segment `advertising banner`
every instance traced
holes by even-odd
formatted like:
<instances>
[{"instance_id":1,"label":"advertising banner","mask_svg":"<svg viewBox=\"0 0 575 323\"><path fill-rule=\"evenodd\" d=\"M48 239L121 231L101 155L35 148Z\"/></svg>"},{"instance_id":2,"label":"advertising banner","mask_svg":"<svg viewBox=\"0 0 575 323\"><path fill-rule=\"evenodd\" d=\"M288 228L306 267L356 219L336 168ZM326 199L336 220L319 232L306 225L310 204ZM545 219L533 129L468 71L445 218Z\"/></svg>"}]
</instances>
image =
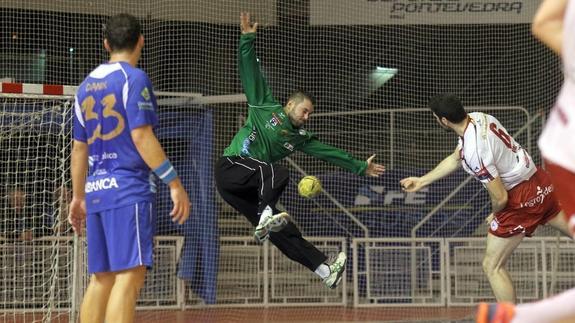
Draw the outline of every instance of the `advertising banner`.
<instances>
[{"instance_id":1,"label":"advertising banner","mask_svg":"<svg viewBox=\"0 0 575 323\"><path fill-rule=\"evenodd\" d=\"M391 25L424 24L438 25L443 24L517 24L530 23L540 3L540 0L310 0L310 24L315 25Z\"/></svg>"}]
</instances>

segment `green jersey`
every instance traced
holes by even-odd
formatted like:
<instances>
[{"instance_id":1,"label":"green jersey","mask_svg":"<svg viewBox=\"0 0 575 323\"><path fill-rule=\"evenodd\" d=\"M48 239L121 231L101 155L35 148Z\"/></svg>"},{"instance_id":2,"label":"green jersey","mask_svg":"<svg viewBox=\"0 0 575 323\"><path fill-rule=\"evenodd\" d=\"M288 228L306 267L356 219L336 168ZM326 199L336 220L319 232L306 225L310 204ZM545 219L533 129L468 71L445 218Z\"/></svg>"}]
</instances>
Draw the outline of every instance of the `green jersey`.
<instances>
[{"instance_id":1,"label":"green jersey","mask_svg":"<svg viewBox=\"0 0 575 323\"><path fill-rule=\"evenodd\" d=\"M248 103L248 116L245 124L238 132L224 152L224 156L234 156L251 157L263 161L272 163L282 159L297 150L360 175L364 175L368 162L353 158L349 153L335 147L320 142L317 137L305 129L294 127L281 104L273 97L265 79L262 75L256 55L254 45L256 34L252 33L242 34L240 40L238 54L239 73Z\"/></svg>"}]
</instances>

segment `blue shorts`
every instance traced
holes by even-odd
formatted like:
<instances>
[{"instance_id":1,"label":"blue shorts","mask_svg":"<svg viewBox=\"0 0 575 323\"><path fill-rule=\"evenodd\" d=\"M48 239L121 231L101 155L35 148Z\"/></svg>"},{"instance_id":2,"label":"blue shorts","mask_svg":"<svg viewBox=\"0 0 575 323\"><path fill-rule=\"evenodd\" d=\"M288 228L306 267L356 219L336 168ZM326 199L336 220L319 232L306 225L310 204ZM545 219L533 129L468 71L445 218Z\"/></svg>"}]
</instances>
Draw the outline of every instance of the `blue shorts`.
<instances>
[{"instance_id":1,"label":"blue shorts","mask_svg":"<svg viewBox=\"0 0 575 323\"><path fill-rule=\"evenodd\" d=\"M150 268L153 263L153 238L155 230L155 211L153 203L147 201L134 204L124 207L88 214L86 223L87 229L88 273L115 272L144 265Z\"/></svg>"}]
</instances>

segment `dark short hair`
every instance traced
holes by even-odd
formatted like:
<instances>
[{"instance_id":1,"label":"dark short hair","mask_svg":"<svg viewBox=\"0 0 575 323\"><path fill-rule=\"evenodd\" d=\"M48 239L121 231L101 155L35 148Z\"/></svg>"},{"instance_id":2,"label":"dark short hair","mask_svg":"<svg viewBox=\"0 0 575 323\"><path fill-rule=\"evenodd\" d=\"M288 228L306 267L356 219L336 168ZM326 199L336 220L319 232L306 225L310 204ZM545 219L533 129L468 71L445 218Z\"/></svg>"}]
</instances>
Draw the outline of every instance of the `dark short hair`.
<instances>
[{"instance_id":1,"label":"dark short hair","mask_svg":"<svg viewBox=\"0 0 575 323\"><path fill-rule=\"evenodd\" d=\"M299 89L296 89L289 97L287 101L292 100L298 103L304 100L304 99L308 99L315 107L316 103L316 100L314 96L307 92L303 90Z\"/></svg>"},{"instance_id":2,"label":"dark short hair","mask_svg":"<svg viewBox=\"0 0 575 323\"><path fill-rule=\"evenodd\" d=\"M104 28L104 38L107 39L109 46L112 51L132 50L135 49L141 34L141 26L138 20L133 15L122 13L110 17Z\"/></svg>"},{"instance_id":3,"label":"dark short hair","mask_svg":"<svg viewBox=\"0 0 575 323\"><path fill-rule=\"evenodd\" d=\"M441 118L444 117L449 121L454 123L458 123L466 119L467 114L458 96L454 94L448 93L444 93L442 94L438 94L431 98L428 104L429 107L437 117Z\"/></svg>"}]
</instances>

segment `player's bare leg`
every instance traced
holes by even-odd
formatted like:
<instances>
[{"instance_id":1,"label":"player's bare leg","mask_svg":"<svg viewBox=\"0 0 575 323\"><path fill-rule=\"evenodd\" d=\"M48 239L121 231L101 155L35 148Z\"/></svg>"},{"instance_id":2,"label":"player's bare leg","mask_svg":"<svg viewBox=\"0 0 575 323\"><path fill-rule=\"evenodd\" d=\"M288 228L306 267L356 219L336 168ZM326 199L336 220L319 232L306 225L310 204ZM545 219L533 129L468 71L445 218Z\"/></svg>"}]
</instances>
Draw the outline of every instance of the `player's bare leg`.
<instances>
[{"instance_id":1,"label":"player's bare leg","mask_svg":"<svg viewBox=\"0 0 575 323\"><path fill-rule=\"evenodd\" d=\"M547 222L547 225L549 225L563 234L568 237L573 238L573 236L564 212L562 210L561 212L554 217L554 218Z\"/></svg>"},{"instance_id":2,"label":"player's bare leg","mask_svg":"<svg viewBox=\"0 0 575 323\"><path fill-rule=\"evenodd\" d=\"M515 303L516 299L515 290L510 276L505 266L509 257L519 244L524 237L524 234L519 234L511 237L505 238L498 237L492 234L488 234L487 239L485 255L483 261L483 269L489 281L494 294L498 302L510 302Z\"/></svg>"},{"instance_id":3,"label":"player's bare leg","mask_svg":"<svg viewBox=\"0 0 575 323\"><path fill-rule=\"evenodd\" d=\"M116 279L109 298L106 313L106 322L130 323L134 322L135 309L136 303L141 287L143 286L146 273L146 266L140 266L138 267L116 273Z\"/></svg>"},{"instance_id":4,"label":"player's bare leg","mask_svg":"<svg viewBox=\"0 0 575 323\"><path fill-rule=\"evenodd\" d=\"M91 276L90 282L84 296L81 307L80 320L81 323L90 323L95 322L99 323L103 322L110 293L114 284L115 278L114 273L96 273Z\"/></svg>"}]
</instances>

